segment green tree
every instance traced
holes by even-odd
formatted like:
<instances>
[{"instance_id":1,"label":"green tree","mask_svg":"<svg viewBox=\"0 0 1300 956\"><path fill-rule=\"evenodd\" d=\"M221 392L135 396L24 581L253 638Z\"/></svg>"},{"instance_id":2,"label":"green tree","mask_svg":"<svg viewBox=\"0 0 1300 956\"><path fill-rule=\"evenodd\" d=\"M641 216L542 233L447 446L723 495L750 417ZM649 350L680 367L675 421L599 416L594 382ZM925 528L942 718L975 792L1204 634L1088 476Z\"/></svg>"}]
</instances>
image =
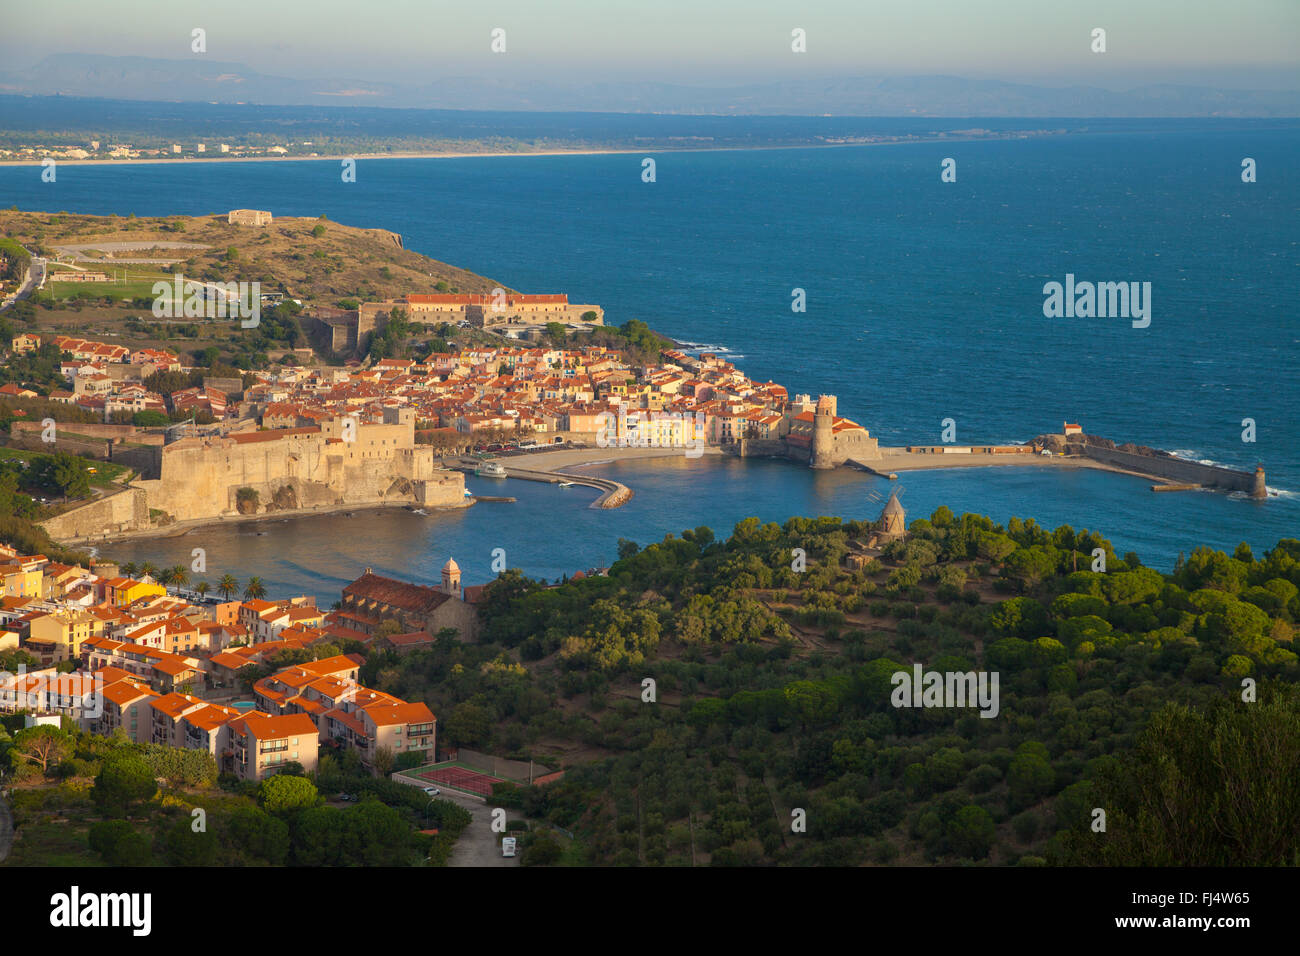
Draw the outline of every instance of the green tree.
<instances>
[{"instance_id":1,"label":"green tree","mask_svg":"<svg viewBox=\"0 0 1300 956\"><path fill-rule=\"evenodd\" d=\"M1245 866L1300 866L1300 790L1294 784L1300 777L1300 688L1266 682L1259 685L1259 700L1249 703L1221 698L1203 711L1169 703L1153 717L1132 752L1105 766L1097 781L1096 806L1107 809L1107 827L1104 833L1081 832L1068 841L1070 861L1077 864L1115 866L1241 867Z\"/></svg>"},{"instance_id":2,"label":"green tree","mask_svg":"<svg viewBox=\"0 0 1300 956\"><path fill-rule=\"evenodd\" d=\"M169 863L173 866L210 866L215 861L219 847L216 833L205 829L196 832L193 825L193 818L187 815L173 822L165 831L163 841Z\"/></svg>"},{"instance_id":3,"label":"green tree","mask_svg":"<svg viewBox=\"0 0 1300 956\"><path fill-rule=\"evenodd\" d=\"M267 590L260 577L255 576L250 578L244 590L244 596L245 600L258 600L266 598Z\"/></svg>"},{"instance_id":4,"label":"green tree","mask_svg":"<svg viewBox=\"0 0 1300 956\"><path fill-rule=\"evenodd\" d=\"M274 866L282 865L287 859L290 848L290 831L286 823L261 809L252 807L239 807L233 810L225 822L225 829L229 842L245 854Z\"/></svg>"},{"instance_id":5,"label":"green tree","mask_svg":"<svg viewBox=\"0 0 1300 956\"><path fill-rule=\"evenodd\" d=\"M541 832L532 838L522 855L520 863L525 866L543 866L555 864L561 857L563 852L561 846L549 833Z\"/></svg>"},{"instance_id":6,"label":"green tree","mask_svg":"<svg viewBox=\"0 0 1300 956\"><path fill-rule=\"evenodd\" d=\"M11 763L16 767L21 762L27 762L40 768L42 774L47 774L72 752L73 739L61 729L47 725L39 725L18 732L14 737L10 756Z\"/></svg>"},{"instance_id":7,"label":"green tree","mask_svg":"<svg viewBox=\"0 0 1300 956\"><path fill-rule=\"evenodd\" d=\"M309 780L304 777L277 774L262 781L259 787L258 798L259 805L269 813L289 813L294 811L307 809L317 805L320 801L316 786Z\"/></svg>"},{"instance_id":8,"label":"green tree","mask_svg":"<svg viewBox=\"0 0 1300 956\"><path fill-rule=\"evenodd\" d=\"M157 793L158 787L153 770L145 759L137 753L127 752L106 758L92 790L92 799L101 812L110 816L125 816L135 804L148 800Z\"/></svg>"},{"instance_id":9,"label":"green tree","mask_svg":"<svg viewBox=\"0 0 1300 956\"><path fill-rule=\"evenodd\" d=\"M387 777L394 767L395 757L391 748L385 747L377 747L373 755L371 763L372 767L377 774L382 777Z\"/></svg>"},{"instance_id":10,"label":"green tree","mask_svg":"<svg viewBox=\"0 0 1300 956\"><path fill-rule=\"evenodd\" d=\"M467 701L457 705L448 716L443 733L449 743L466 746L474 746L486 744L490 740L493 722L492 715L481 705Z\"/></svg>"},{"instance_id":11,"label":"green tree","mask_svg":"<svg viewBox=\"0 0 1300 956\"><path fill-rule=\"evenodd\" d=\"M996 838L996 827L992 816L983 807L968 805L958 810L949 821L946 828L948 841L954 853L960 856L978 860L986 857Z\"/></svg>"},{"instance_id":12,"label":"green tree","mask_svg":"<svg viewBox=\"0 0 1300 956\"><path fill-rule=\"evenodd\" d=\"M1049 792L1055 780L1055 775L1048 758L1047 748L1034 740L1021 745L1012 759L1007 774L1007 779L1013 805L1019 807L1028 806Z\"/></svg>"},{"instance_id":13,"label":"green tree","mask_svg":"<svg viewBox=\"0 0 1300 956\"><path fill-rule=\"evenodd\" d=\"M151 862L151 848L149 838L124 820L106 820L92 824L88 832L88 846L100 855L106 864L112 866L145 866Z\"/></svg>"}]
</instances>

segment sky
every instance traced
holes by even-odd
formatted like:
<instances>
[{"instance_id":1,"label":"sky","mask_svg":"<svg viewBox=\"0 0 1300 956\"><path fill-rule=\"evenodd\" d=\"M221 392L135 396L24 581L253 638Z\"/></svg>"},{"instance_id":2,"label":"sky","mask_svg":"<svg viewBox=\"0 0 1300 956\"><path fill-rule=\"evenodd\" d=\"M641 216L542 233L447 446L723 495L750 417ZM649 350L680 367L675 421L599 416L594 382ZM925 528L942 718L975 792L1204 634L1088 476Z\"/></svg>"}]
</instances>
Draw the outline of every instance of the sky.
<instances>
[{"instance_id":1,"label":"sky","mask_svg":"<svg viewBox=\"0 0 1300 956\"><path fill-rule=\"evenodd\" d=\"M1090 85L1119 91L1147 83L1171 83L1240 89L1289 90L1300 88L1300 0L800 0L791 3L768 0L463 0L220 0L111 0L44 0L40 3L5 3L0 20L0 61L9 70L30 67L51 53L89 53L187 59L194 27L204 28L211 60L242 63L259 72L294 78L344 76L375 82L423 82L442 77L543 77L558 83L653 81L695 86L727 86L800 77L954 75L1047 85ZM1090 51L1092 29L1106 29L1107 54L1099 57ZM495 27L506 30L506 54L492 54L489 35ZM791 53L791 30L806 30L807 54Z\"/></svg>"}]
</instances>

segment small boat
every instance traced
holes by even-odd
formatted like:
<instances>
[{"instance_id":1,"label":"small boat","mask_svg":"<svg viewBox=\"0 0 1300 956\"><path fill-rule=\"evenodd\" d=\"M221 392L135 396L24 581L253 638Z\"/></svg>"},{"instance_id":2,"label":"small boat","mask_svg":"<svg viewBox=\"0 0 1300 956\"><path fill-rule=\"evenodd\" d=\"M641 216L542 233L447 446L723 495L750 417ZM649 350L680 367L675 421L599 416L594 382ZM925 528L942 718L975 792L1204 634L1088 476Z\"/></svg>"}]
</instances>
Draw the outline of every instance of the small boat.
<instances>
[{"instance_id":1,"label":"small boat","mask_svg":"<svg viewBox=\"0 0 1300 956\"><path fill-rule=\"evenodd\" d=\"M502 478L507 478L507 473L505 468L496 462L485 462L475 469L474 474L479 477Z\"/></svg>"},{"instance_id":2,"label":"small boat","mask_svg":"<svg viewBox=\"0 0 1300 956\"><path fill-rule=\"evenodd\" d=\"M562 488L573 487L576 483L572 481L561 481L557 484Z\"/></svg>"}]
</instances>

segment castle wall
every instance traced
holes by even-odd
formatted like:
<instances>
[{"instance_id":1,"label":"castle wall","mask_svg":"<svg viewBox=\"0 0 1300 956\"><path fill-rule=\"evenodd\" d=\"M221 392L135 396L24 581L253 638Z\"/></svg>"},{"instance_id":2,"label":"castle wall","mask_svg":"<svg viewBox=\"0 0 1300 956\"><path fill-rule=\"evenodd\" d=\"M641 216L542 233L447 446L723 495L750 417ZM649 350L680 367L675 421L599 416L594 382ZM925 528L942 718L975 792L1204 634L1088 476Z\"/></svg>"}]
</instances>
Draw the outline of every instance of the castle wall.
<instances>
[{"instance_id":1,"label":"castle wall","mask_svg":"<svg viewBox=\"0 0 1300 956\"><path fill-rule=\"evenodd\" d=\"M143 490L132 488L111 495L106 495L80 507L56 516L41 523L52 538L60 541L92 538L106 534L132 530L147 526L149 519L147 496Z\"/></svg>"},{"instance_id":2,"label":"castle wall","mask_svg":"<svg viewBox=\"0 0 1300 956\"><path fill-rule=\"evenodd\" d=\"M851 459L873 460L879 457L878 439L869 436L865 431L847 430L834 436L830 459L833 465L842 465Z\"/></svg>"},{"instance_id":3,"label":"castle wall","mask_svg":"<svg viewBox=\"0 0 1300 956\"><path fill-rule=\"evenodd\" d=\"M160 479L137 482L147 493L149 507L167 512L178 520L202 519L238 513L238 492L243 487L258 492L258 512L352 504L370 504L397 500L434 506L463 505L463 475L438 470L432 446L415 446L413 423L356 425L355 440L341 441L343 419L334 419L320 431L306 431L263 440L239 441L232 439L184 439L164 448Z\"/></svg>"}]
</instances>

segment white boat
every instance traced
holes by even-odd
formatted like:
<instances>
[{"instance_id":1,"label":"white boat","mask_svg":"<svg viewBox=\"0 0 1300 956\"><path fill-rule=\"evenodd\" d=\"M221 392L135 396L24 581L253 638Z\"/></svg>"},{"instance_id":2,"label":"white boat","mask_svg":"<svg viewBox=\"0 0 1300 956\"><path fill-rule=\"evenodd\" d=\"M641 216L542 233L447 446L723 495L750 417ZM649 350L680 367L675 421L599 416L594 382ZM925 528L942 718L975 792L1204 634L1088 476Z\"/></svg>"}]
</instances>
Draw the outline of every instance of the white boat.
<instances>
[{"instance_id":1,"label":"white boat","mask_svg":"<svg viewBox=\"0 0 1300 956\"><path fill-rule=\"evenodd\" d=\"M573 487L576 483L572 481L561 481L557 484L562 488Z\"/></svg>"},{"instance_id":2,"label":"white boat","mask_svg":"<svg viewBox=\"0 0 1300 956\"><path fill-rule=\"evenodd\" d=\"M474 471L475 475L480 477L501 478L507 478L507 473L505 468L496 462L484 462Z\"/></svg>"}]
</instances>

